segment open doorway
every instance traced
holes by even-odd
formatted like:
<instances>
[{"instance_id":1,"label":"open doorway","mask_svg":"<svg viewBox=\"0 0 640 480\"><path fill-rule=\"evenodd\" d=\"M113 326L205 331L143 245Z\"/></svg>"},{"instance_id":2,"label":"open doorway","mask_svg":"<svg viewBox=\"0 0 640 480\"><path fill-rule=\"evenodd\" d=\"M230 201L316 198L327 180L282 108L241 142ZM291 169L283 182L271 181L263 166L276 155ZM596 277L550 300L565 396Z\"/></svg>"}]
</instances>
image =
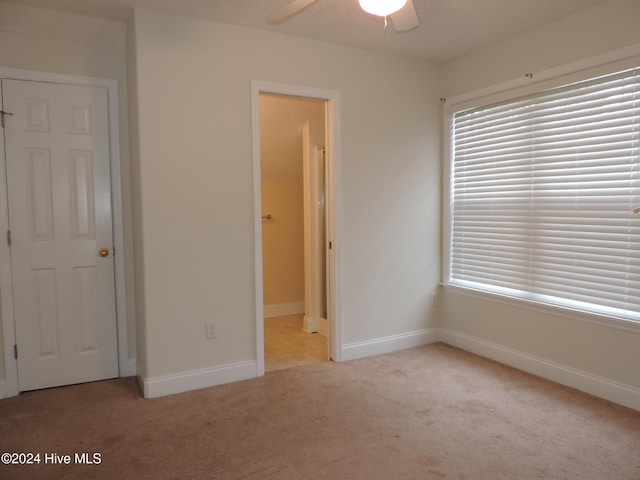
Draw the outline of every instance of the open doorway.
<instances>
[{"instance_id":1,"label":"open doorway","mask_svg":"<svg viewBox=\"0 0 640 480\"><path fill-rule=\"evenodd\" d=\"M260 154L262 219L262 239L265 372L328 360L326 289L326 225L325 204L326 190L324 154L325 150L326 100L320 100L262 93L259 97L260 127Z\"/></svg>"},{"instance_id":2,"label":"open doorway","mask_svg":"<svg viewBox=\"0 0 640 480\"><path fill-rule=\"evenodd\" d=\"M339 107L339 95L337 91L270 83L252 82L252 115L253 137L256 316L256 363L258 376L269 370L318 361L340 360L341 336L336 306L339 289L336 280L335 177L336 165L337 123ZM282 354L293 359L290 363L269 356L274 352L269 343L274 338L281 343L297 344L306 358L298 359L289 352ZM297 232L290 240L281 239L276 231L288 229ZM294 333L299 340L282 338L286 331ZM271 328L270 319L282 320L276 328ZM275 247L280 254L272 257L269 249ZM287 156L294 158L295 164L285 164ZM291 148L291 155L285 152L284 148ZM310 340L315 346L306 345Z\"/></svg>"}]
</instances>

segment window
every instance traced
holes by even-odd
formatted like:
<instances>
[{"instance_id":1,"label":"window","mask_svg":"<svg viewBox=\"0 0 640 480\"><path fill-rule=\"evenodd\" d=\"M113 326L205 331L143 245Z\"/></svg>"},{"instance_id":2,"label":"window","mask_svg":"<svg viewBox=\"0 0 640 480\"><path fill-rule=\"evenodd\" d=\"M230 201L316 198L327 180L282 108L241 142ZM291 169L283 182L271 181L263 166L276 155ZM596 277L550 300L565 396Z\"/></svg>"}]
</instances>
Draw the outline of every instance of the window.
<instances>
[{"instance_id":1,"label":"window","mask_svg":"<svg viewBox=\"0 0 640 480\"><path fill-rule=\"evenodd\" d=\"M640 134L640 67L529 94L521 97L453 112L451 122L449 233L449 249L444 283L531 301L640 322Z\"/></svg>"}]
</instances>

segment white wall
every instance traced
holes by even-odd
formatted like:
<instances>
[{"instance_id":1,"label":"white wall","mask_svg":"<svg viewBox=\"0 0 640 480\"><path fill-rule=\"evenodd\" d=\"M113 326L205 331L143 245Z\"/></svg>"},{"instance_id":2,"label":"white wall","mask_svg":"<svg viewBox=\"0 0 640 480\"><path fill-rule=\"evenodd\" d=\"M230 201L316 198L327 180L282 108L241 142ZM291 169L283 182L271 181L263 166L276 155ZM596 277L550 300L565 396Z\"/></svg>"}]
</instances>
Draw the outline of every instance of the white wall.
<instances>
[{"instance_id":1,"label":"white wall","mask_svg":"<svg viewBox=\"0 0 640 480\"><path fill-rule=\"evenodd\" d=\"M0 3L0 67L65 74L116 79L118 83L119 99L120 153L124 215L126 272L129 330L129 358L135 358L136 351L134 300L133 288L132 241L132 219L130 214L129 135L127 97L127 80L125 38L126 27L123 23L4 3ZM0 378L4 377L2 342L0 342Z\"/></svg>"},{"instance_id":2,"label":"white wall","mask_svg":"<svg viewBox=\"0 0 640 480\"><path fill-rule=\"evenodd\" d=\"M633 396L636 405L640 405L640 330L630 331L592 324L539 311L534 311L446 291L442 298L442 326L453 334L449 339L456 339L463 345L514 360L521 354L533 357L544 372L543 364L560 366L569 377L587 379L587 383L613 386L618 385ZM536 30L524 33L506 41L450 62L444 66L443 87L445 95L449 97L518 78L528 72L536 72L580 60L609 51L640 43L640 1L624 0L600 4ZM533 364L525 361L521 367Z\"/></svg>"},{"instance_id":3,"label":"white wall","mask_svg":"<svg viewBox=\"0 0 640 480\"><path fill-rule=\"evenodd\" d=\"M527 74L567 64L584 58L601 54L640 42L640 30L637 25L640 14L640 3L636 0L611 0L583 10L575 14L559 19L544 26L518 35L471 54L460 57L445 64L443 72L443 94L448 97L458 95L509 80L520 78Z\"/></svg>"},{"instance_id":4,"label":"white wall","mask_svg":"<svg viewBox=\"0 0 640 480\"><path fill-rule=\"evenodd\" d=\"M340 262L337 268L342 287L340 313L345 344L410 332L434 326L429 297L439 278L439 164L440 106L438 100L438 68L423 62L228 25L139 10L134 13L134 37L139 143L135 184L139 191L140 230L136 237L144 256L138 286L144 312L142 340L146 351L146 374L149 379L255 359L255 317L250 80L279 82L341 91L341 172L339 198ZM204 322L210 318L220 323L220 340L204 340Z\"/></svg>"},{"instance_id":5,"label":"white wall","mask_svg":"<svg viewBox=\"0 0 640 480\"><path fill-rule=\"evenodd\" d=\"M143 378L147 376L146 372L147 358L145 329L146 321L144 296L145 292L144 273L144 263L141 220L142 216L141 209L140 162L136 161L140 154L138 127L139 122L137 94L137 69L135 23L131 20L127 26L127 90L129 102L130 147L131 199L132 235L136 240L133 245L133 263L135 278L135 330L137 342L136 346L137 356L136 364L138 375Z\"/></svg>"}]
</instances>

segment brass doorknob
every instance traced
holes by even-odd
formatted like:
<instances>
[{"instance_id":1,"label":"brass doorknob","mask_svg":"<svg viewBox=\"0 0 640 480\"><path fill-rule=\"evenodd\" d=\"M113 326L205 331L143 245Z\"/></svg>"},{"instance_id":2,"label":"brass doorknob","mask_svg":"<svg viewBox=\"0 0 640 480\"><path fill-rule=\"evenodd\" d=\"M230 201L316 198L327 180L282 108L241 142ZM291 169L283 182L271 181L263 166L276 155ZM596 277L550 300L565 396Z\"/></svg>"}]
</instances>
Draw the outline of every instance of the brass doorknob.
<instances>
[{"instance_id":1,"label":"brass doorknob","mask_svg":"<svg viewBox=\"0 0 640 480\"><path fill-rule=\"evenodd\" d=\"M103 248L99 249L99 255L104 258L105 257L109 256L110 252L108 248Z\"/></svg>"}]
</instances>

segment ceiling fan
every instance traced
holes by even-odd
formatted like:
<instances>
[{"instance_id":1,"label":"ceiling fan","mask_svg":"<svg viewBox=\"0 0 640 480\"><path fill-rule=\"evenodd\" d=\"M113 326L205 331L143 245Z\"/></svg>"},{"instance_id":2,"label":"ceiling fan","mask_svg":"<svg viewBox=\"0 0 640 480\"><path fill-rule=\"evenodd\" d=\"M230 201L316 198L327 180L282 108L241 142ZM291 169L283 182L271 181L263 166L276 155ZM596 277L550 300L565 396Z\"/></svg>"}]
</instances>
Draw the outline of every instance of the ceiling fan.
<instances>
[{"instance_id":1,"label":"ceiling fan","mask_svg":"<svg viewBox=\"0 0 640 480\"><path fill-rule=\"evenodd\" d=\"M395 30L399 32L413 29L419 25L419 20L412 0L359 0L360 7L366 12L386 18L387 16L391 17ZM318 0L292 0L291 2L270 15L267 19L267 22L272 25L282 23L294 16Z\"/></svg>"}]
</instances>

